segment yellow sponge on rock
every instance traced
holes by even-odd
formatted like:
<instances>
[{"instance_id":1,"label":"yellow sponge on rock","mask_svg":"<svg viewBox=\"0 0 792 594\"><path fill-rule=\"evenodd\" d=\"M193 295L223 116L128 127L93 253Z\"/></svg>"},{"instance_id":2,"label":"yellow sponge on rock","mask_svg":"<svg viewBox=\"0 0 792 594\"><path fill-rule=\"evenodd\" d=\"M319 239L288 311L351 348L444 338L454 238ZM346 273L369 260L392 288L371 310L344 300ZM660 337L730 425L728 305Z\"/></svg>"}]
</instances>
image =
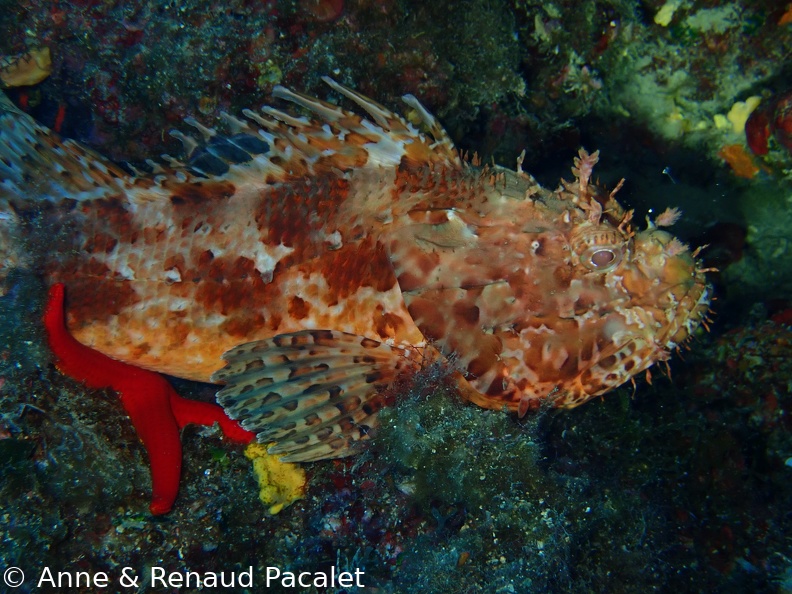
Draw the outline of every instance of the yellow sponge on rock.
<instances>
[{"instance_id":1,"label":"yellow sponge on rock","mask_svg":"<svg viewBox=\"0 0 792 594\"><path fill-rule=\"evenodd\" d=\"M304 496L306 485L306 476L302 467L297 464L282 462L278 456L268 454L267 450L272 444L251 443L245 450L245 456L252 461L254 470L260 489L259 495L261 500L268 508L270 514L274 515Z\"/></svg>"}]
</instances>

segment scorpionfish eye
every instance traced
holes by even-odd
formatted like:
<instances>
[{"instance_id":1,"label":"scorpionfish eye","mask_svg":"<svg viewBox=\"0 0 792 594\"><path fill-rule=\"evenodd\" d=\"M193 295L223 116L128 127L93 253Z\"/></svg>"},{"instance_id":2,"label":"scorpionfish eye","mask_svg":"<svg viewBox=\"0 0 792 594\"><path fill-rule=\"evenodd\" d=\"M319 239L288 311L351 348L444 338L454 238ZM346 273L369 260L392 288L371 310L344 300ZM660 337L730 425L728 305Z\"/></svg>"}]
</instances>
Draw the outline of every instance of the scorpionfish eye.
<instances>
[{"instance_id":1,"label":"scorpionfish eye","mask_svg":"<svg viewBox=\"0 0 792 594\"><path fill-rule=\"evenodd\" d=\"M600 227L591 228L577 236L572 243L572 249L578 257L581 264L588 270L598 272L607 272L619 265L622 260L624 251L624 239L616 229Z\"/></svg>"},{"instance_id":2,"label":"scorpionfish eye","mask_svg":"<svg viewBox=\"0 0 792 594\"><path fill-rule=\"evenodd\" d=\"M616 254L612 251L608 249L600 249L591 254L590 259L590 264L597 269L601 269L611 265L616 258Z\"/></svg>"}]
</instances>

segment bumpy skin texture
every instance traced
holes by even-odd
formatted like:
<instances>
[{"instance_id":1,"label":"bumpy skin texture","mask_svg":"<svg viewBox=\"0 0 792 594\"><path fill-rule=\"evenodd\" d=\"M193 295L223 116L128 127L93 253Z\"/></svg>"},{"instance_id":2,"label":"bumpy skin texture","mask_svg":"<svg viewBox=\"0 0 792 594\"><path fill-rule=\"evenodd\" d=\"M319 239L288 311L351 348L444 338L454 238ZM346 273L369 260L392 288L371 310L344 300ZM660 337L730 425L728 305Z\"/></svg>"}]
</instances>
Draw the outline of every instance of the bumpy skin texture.
<instances>
[{"instance_id":1,"label":"bumpy skin texture","mask_svg":"<svg viewBox=\"0 0 792 594\"><path fill-rule=\"evenodd\" d=\"M244 121L226 117L232 146L197 124L207 143L186 167L176 165L149 176L132 177L71 141L62 141L6 104L0 105L0 144L3 200L27 217L52 249L38 257L48 279L68 286L68 325L77 340L116 359L172 375L206 382L222 365L221 354L238 344L307 329L337 330L451 358L462 395L480 405L524 412L547 397L567 408L607 392L668 355L698 326L708 309L709 291L695 259L680 242L658 228L676 218L669 212L638 233L612 195L588 182L597 157L582 150L573 170L575 180L549 192L522 171L483 167L462 160L439 125L412 97L405 98L421 128L330 80L329 85L367 111L369 119L279 87L274 94L312 112L315 120L267 108ZM221 175L199 176L210 167L226 169Z\"/></svg>"}]
</instances>

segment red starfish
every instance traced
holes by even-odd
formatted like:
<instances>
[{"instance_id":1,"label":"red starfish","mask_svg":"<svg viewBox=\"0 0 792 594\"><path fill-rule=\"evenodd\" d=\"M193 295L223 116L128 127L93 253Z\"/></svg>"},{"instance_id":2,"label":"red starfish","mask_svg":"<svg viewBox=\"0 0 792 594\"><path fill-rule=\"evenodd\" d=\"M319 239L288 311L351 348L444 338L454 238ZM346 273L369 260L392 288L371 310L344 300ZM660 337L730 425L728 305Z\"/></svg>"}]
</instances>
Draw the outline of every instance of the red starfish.
<instances>
[{"instance_id":1,"label":"red starfish","mask_svg":"<svg viewBox=\"0 0 792 594\"><path fill-rule=\"evenodd\" d=\"M218 422L226 437L234 441L247 444L255 438L254 434L241 428L237 422L229 419L219 405L187 399L179 396L163 376L111 358L80 343L68 333L64 315L64 285L60 283L51 286L43 317L50 347L55 357L57 369L91 388L111 388L117 392L149 456L152 479L152 500L149 508L152 514L159 515L169 512L176 498L179 486L182 458L180 431L187 424L213 425Z\"/></svg>"}]
</instances>

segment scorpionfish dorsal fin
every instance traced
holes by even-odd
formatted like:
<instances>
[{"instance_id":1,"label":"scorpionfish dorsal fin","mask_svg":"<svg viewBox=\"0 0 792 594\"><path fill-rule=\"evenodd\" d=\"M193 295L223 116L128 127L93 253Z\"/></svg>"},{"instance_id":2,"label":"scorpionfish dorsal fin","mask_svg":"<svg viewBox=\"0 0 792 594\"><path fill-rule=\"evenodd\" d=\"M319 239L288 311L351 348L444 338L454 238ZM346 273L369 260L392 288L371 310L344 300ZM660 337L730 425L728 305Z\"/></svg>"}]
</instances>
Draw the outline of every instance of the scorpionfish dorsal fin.
<instances>
[{"instance_id":1,"label":"scorpionfish dorsal fin","mask_svg":"<svg viewBox=\"0 0 792 594\"><path fill-rule=\"evenodd\" d=\"M202 133L202 142L177 131L170 133L182 141L190 156L185 165L189 172L211 177L220 175L236 183L279 183L325 176L340 176L349 171L370 168L420 167L433 166L449 169L462 169L462 162L453 143L437 120L411 94L403 97L418 128L400 115L325 76L324 83L366 112L368 118L330 103L278 86L273 89L273 97L293 104L308 112L310 116L297 116L271 106L264 106L260 111L244 110L245 120L225 114L221 115L233 136L225 137L191 119L185 121Z\"/></svg>"},{"instance_id":2,"label":"scorpionfish dorsal fin","mask_svg":"<svg viewBox=\"0 0 792 594\"><path fill-rule=\"evenodd\" d=\"M167 199L176 187L201 186L205 178L256 187L311 179L341 177L351 170L378 169L403 166L461 169L463 164L452 142L436 119L411 94L403 97L419 127L364 96L326 77L324 81L334 90L355 103L368 114L368 118L329 103L276 86L272 95L307 110L311 117L293 115L268 105L259 111L243 110L244 119L221 113L230 134L224 135L190 118L184 122L198 130L202 138L198 140L180 131L171 131L171 135L182 142L188 155L182 161L163 154L163 165L149 161L152 172L133 175L73 140L63 139L15 107L7 97L0 93L0 199L19 206L39 201L58 202L66 198L80 201L123 195L133 202Z\"/></svg>"},{"instance_id":3,"label":"scorpionfish dorsal fin","mask_svg":"<svg viewBox=\"0 0 792 594\"><path fill-rule=\"evenodd\" d=\"M273 90L274 96L294 103L308 110L329 126L330 131L336 132L335 146L321 148L330 148L333 153L343 148L361 147L367 155L367 161L359 165L396 166L406 160L411 163L440 165L456 169L462 166L458 153L451 140L437 120L411 95L405 95L402 99L410 107L421 130L401 116L359 93L340 84L328 77L323 77L323 81L340 94L352 101L369 114L374 122L333 105L289 90L279 86ZM325 125L318 126L313 120L304 128L304 120L298 120L298 124L292 133L302 133L309 138L309 143L318 136L326 136L328 131ZM281 112L265 107L263 111L274 116Z\"/></svg>"},{"instance_id":4,"label":"scorpionfish dorsal fin","mask_svg":"<svg viewBox=\"0 0 792 594\"><path fill-rule=\"evenodd\" d=\"M283 461L300 462L342 457L355 453L355 444L368 438L369 432L375 425L378 412L394 398L389 387L407 372L414 373L422 364L420 351L408 347L394 346L353 334L327 330L305 330L240 345L225 353L226 366L212 375L212 381L227 384L217 395L218 402L230 417L239 421L243 428L256 434L259 442L276 444L268 451L282 455Z\"/></svg>"}]
</instances>

